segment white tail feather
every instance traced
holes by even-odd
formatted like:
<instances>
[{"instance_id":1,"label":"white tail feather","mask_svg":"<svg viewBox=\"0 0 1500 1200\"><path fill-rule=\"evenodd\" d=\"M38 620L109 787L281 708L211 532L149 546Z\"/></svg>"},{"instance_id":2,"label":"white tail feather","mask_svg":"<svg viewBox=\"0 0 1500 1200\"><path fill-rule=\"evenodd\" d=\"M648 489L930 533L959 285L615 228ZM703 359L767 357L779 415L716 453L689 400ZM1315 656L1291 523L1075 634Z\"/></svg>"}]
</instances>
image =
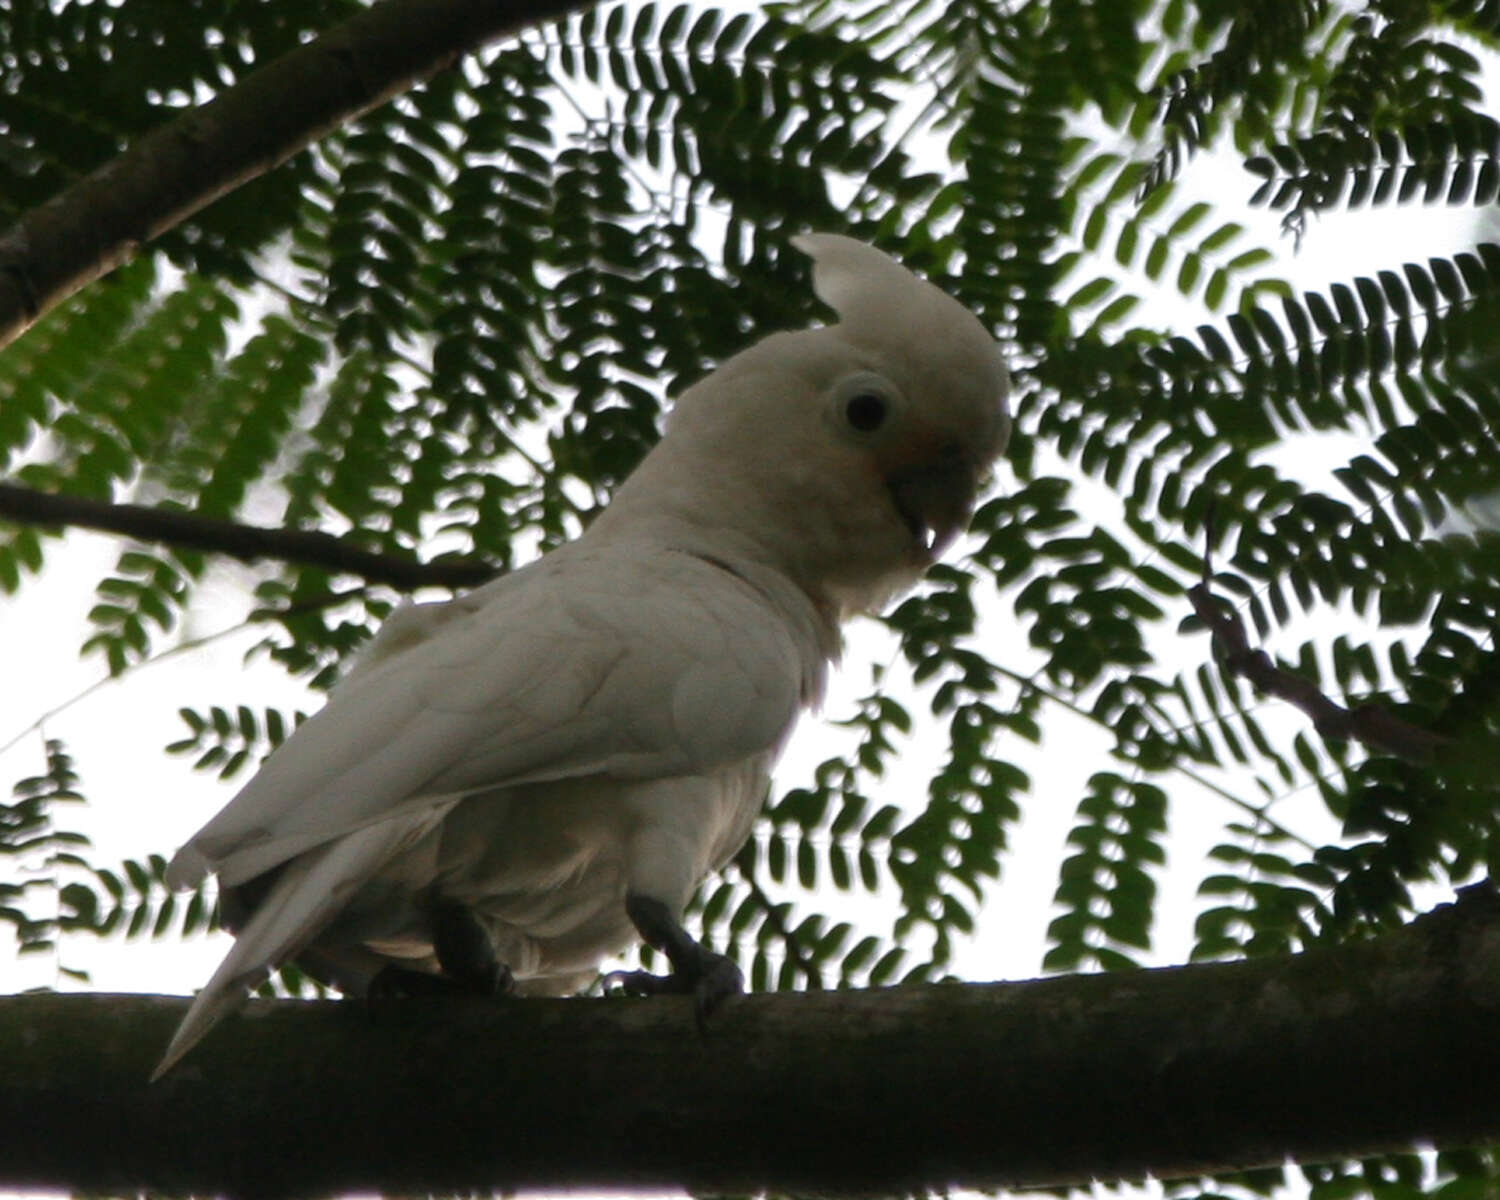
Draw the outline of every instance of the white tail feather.
<instances>
[{"instance_id":1,"label":"white tail feather","mask_svg":"<svg viewBox=\"0 0 1500 1200\"><path fill-rule=\"evenodd\" d=\"M370 877L394 855L427 832L452 806L452 802L373 824L305 854L288 864L237 936L237 940L206 986L198 993L151 1078L153 1082L163 1076L221 1020L245 1001L247 989L262 980L271 968L292 958L347 905L350 893Z\"/></svg>"}]
</instances>

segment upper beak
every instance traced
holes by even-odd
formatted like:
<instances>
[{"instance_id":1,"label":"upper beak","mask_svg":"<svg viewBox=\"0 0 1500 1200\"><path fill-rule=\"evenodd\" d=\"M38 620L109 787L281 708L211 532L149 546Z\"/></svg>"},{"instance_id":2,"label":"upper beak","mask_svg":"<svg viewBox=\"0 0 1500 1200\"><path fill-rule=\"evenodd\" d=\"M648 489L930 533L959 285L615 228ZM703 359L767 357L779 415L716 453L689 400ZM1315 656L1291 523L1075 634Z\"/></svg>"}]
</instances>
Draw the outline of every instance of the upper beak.
<instances>
[{"instance_id":1,"label":"upper beak","mask_svg":"<svg viewBox=\"0 0 1500 1200\"><path fill-rule=\"evenodd\" d=\"M915 538L933 562L967 527L981 483L981 472L962 452L955 448L945 451L936 461L899 470L889 478L888 484L895 506Z\"/></svg>"}]
</instances>

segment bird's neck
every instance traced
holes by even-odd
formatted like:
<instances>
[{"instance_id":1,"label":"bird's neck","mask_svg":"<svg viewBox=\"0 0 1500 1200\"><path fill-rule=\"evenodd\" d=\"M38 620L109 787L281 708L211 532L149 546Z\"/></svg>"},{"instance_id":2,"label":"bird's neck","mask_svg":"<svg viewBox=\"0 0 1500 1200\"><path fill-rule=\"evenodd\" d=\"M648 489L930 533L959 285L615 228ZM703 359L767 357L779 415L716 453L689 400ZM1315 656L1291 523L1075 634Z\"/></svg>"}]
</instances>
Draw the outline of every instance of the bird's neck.
<instances>
[{"instance_id":1,"label":"bird's neck","mask_svg":"<svg viewBox=\"0 0 1500 1200\"><path fill-rule=\"evenodd\" d=\"M817 459L773 463L720 446L714 455L680 450L669 437L657 445L620 489L590 530L632 537L645 533L659 542L684 546L769 570L799 590L825 627L835 632L843 621L860 613L879 611L891 595L906 589L920 573L921 563L890 570L890 547L877 540L889 534L872 529L880 518L877 502L818 503L827 488Z\"/></svg>"},{"instance_id":2,"label":"bird's neck","mask_svg":"<svg viewBox=\"0 0 1500 1200\"><path fill-rule=\"evenodd\" d=\"M644 550L664 550L692 555L734 574L763 596L769 606L801 632L800 642L816 648L817 657L824 662L837 662L842 646L841 621L846 614L811 586L776 551L734 524L707 519L696 507L687 509L672 504L667 496L657 493L650 504L632 505L623 490L593 524L584 538L626 539L641 544Z\"/></svg>"}]
</instances>

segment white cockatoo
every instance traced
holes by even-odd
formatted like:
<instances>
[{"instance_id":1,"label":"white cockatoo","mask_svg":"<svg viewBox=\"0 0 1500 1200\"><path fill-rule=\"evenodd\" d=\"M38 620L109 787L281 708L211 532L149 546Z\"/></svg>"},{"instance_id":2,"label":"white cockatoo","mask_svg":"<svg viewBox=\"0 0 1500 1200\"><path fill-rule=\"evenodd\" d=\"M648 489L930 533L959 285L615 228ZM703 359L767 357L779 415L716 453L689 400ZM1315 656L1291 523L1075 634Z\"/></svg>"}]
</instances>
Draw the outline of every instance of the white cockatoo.
<instances>
[{"instance_id":1,"label":"white cockatoo","mask_svg":"<svg viewBox=\"0 0 1500 1200\"><path fill-rule=\"evenodd\" d=\"M743 985L733 962L700 946L680 925L681 910L700 881L732 857L751 833L776 759L801 711L818 703L845 617L877 609L912 584L966 525L979 488L1008 439L1007 376L996 342L972 313L880 252L841 235L814 234L793 242L812 259L815 292L841 318L834 326L768 335L682 394L660 440L582 537L464 596L397 610L326 703L171 861L168 881L181 887L217 874L226 924L238 938L176 1032L156 1074L167 1071L274 966L290 961L345 992L450 990L558 993L576 989L637 936L666 954L671 975L623 974L625 991L696 993L700 1015Z\"/></svg>"}]
</instances>

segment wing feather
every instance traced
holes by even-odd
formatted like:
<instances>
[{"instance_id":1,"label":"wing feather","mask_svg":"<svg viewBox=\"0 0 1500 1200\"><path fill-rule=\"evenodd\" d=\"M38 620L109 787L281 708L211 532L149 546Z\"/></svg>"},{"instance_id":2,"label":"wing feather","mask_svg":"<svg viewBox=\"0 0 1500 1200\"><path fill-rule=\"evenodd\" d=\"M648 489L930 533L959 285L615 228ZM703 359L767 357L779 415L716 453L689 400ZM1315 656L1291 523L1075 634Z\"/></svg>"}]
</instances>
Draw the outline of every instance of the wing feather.
<instances>
[{"instance_id":1,"label":"wing feather","mask_svg":"<svg viewBox=\"0 0 1500 1200\"><path fill-rule=\"evenodd\" d=\"M594 548L580 541L431 614L421 605L334 690L325 708L301 726L236 797L177 854L168 877L180 886L215 870L225 885L240 883L317 846L400 812L429 810L473 790L604 773L626 778L670 776L711 769L773 746L796 718L810 661L822 664L822 650L802 637L767 595L735 575L692 555L628 545Z\"/></svg>"}]
</instances>

